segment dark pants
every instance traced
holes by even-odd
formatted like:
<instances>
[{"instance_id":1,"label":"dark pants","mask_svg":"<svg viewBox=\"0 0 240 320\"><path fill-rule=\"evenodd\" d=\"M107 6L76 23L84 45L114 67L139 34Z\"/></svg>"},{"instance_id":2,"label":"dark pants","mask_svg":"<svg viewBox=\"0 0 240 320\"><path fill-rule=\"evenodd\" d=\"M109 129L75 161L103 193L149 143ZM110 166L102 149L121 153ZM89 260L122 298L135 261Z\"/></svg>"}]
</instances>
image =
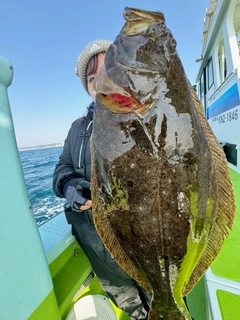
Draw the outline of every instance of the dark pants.
<instances>
[{"instance_id":1,"label":"dark pants","mask_svg":"<svg viewBox=\"0 0 240 320\"><path fill-rule=\"evenodd\" d=\"M98 278L104 290L115 305L126 312L132 320L147 319L148 310L151 303L151 295L147 294L144 289L139 286L116 262L105 247L93 224L89 223L74 224L75 237L89 259L93 268L93 270Z\"/></svg>"}]
</instances>

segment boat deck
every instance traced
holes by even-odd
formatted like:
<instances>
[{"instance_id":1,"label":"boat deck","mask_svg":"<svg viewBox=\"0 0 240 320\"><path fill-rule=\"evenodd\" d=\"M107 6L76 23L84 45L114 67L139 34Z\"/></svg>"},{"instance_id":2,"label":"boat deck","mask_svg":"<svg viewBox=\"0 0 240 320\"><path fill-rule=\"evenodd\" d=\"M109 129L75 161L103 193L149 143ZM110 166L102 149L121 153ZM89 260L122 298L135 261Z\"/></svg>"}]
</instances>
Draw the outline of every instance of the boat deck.
<instances>
[{"instance_id":1,"label":"boat deck","mask_svg":"<svg viewBox=\"0 0 240 320\"><path fill-rule=\"evenodd\" d=\"M71 226L67 223L64 212L63 212L39 227L40 234L52 277L54 288L56 298L61 317L61 319L65 319L71 308L76 301L88 294L105 294L96 276L93 275L91 265L88 259L79 245L75 242L71 232ZM129 320L129 317L122 311L113 305L119 320ZM78 255L74 254L76 248Z\"/></svg>"}]
</instances>

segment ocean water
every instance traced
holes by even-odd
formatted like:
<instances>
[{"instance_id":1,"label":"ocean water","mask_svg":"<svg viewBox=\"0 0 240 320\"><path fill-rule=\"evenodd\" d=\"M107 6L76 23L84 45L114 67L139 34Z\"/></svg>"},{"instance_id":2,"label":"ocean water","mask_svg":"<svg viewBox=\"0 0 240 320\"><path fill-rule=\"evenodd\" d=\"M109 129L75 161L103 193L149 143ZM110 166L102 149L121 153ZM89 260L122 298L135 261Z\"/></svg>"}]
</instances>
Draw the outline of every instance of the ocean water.
<instances>
[{"instance_id":1,"label":"ocean water","mask_svg":"<svg viewBox=\"0 0 240 320\"><path fill-rule=\"evenodd\" d=\"M19 151L26 185L35 218L38 225L40 225L63 211L63 204L67 201L64 199L57 198L53 192L52 187L52 181L54 169L58 161L60 155L62 151L62 147L54 147L50 148L44 148L27 150L23 150Z\"/></svg>"}]
</instances>

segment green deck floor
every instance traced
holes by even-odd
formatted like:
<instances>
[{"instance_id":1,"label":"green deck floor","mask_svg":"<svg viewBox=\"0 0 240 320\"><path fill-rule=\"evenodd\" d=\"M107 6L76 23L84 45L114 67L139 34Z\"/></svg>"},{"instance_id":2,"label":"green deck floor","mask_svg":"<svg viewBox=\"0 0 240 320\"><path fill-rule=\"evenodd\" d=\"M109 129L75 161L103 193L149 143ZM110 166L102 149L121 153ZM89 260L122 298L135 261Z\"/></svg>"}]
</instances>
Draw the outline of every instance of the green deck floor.
<instances>
[{"instance_id":1,"label":"green deck floor","mask_svg":"<svg viewBox=\"0 0 240 320\"><path fill-rule=\"evenodd\" d=\"M212 270L215 275L222 277L227 278L231 280L240 281L240 221L240 175L232 170L230 170L231 177L234 188L235 198L236 202L237 212L233 227L229 234L229 237L225 241L224 245L219 255L212 265Z\"/></svg>"}]
</instances>

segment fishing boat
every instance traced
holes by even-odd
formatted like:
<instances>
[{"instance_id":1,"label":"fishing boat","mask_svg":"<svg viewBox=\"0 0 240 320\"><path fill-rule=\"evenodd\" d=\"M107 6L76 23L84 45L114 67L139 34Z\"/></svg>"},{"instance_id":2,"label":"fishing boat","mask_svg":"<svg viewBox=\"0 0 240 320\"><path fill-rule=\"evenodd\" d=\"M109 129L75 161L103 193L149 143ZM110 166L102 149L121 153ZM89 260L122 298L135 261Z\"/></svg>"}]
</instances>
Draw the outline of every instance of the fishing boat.
<instances>
[{"instance_id":1,"label":"fishing boat","mask_svg":"<svg viewBox=\"0 0 240 320\"><path fill-rule=\"evenodd\" d=\"M1 254L0 271L0 286L1 290L0 309L0 320L32 320L85 319L96 318L104 320L129 320L128 316L107 298L84 253L72 236L71 229L62 213L38 227L35 220L25 183L15 136L14 128L8 96L8 90L13 78L13 66L7 59L0 57L0 164L1 171L0 176L1 189L0 196L0 250ZM212 319L217 320L236 320L240 319L240 247L240 202L240 137L238 130L240 120L239 105L239 88L240 66L238 37L240 32L240 0L212 0L206 14L203 36L203 50L201 56L196 59L200 64L197 80L199 97L203 104L209 124L222 145L229 163L229 168L235 191L238 211L234 226L219 255L205 275L187 296L187 301L192 317L196 320Z\"/></svg>"},{"instance_id":2,"label":"fishing boat","mask_svg":"<svg viewBox=\"0 0 240 320\"><path fill-rule=\"evenodd\" d=\"M214 133L218 139L226 155L234 188L237 207L237 214L233 228L219 255L205 275L204 281L206 296L206 319L212 319L216 320L227 319L240 319L240 232L240 134L239 130L240 126L240 97L239 97L240 85L240 0L211 0L209 7L206 11L206 16L204 20L204 28L202 38L203 45L201 55L197 57L196 62L200 63L199 71L196 79L198 96L204 106L206 117ZM193 290L197 295L197 287ZM198 319L197 316L192 315L194 319Z\"/></svg>"}]
</instances>

